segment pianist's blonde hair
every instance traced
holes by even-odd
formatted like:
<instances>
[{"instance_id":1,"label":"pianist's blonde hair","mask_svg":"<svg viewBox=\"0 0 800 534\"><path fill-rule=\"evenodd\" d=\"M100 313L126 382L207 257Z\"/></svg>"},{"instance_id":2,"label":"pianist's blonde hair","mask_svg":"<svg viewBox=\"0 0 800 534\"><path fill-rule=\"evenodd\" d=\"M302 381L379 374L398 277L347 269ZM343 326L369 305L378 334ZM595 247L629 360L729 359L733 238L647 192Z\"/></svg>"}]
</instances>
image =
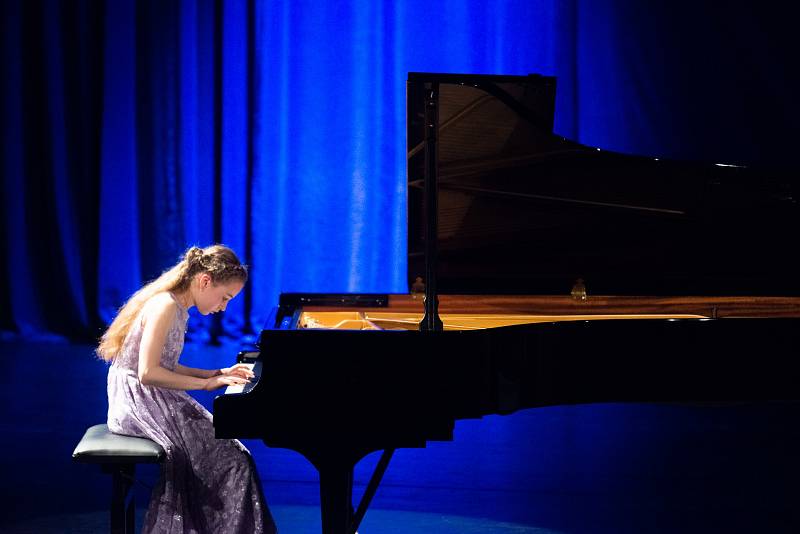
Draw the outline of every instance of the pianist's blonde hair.
<instances>
[{"instance_id":1,"label":"pianist's blonde hair","mask_svg":"<svg viewBox=\"0 0 800 534\"><path fill-rule=\"evenodd\" d=\"M99 357L107 361L113 360L122 348L126 337L148 299L158 293L165 291L181 293L187 290L195 276L201 273L209 274L214 284L225 283L232 280L238 280L245 284L248 276L247 267L241 263L235 253L229 248L223 245L212 245L205 248L191 247L184 254L181 261L133 294L119 310L117 315L102 337L96 351Z\"/></svg>"}]
</instances>

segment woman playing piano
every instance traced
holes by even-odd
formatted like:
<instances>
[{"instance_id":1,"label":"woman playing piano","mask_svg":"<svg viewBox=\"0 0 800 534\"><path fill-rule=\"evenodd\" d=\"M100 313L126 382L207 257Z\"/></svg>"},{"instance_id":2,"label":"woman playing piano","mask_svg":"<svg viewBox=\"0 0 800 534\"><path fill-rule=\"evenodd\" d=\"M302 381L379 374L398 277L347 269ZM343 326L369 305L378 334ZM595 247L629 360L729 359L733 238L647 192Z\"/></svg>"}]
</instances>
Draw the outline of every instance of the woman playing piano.
<instances>
[{"instance_id":1,"label":"woman playing piano","mask_svg":"<svg viewBox=\"0 0 800 534\"><path fill-rule=\"evenodd\" d=\"M142 532L197 533L258 533L275 531L250 454L238 440L215 440L211 414L185 392L194 389L213 390L224 386L242 384L254 375L242 365L216 370L205 370L186 367L178 363L182 349L189 308L194 307L203 315L224 311L228 302L240 292L247 279L247 271L230 248L218 244L203 249L191 247L180 262L135 293L122 308L101 339L97 352L100 357L111 362L108 374L108 425L111 432L146 437L160 444L167 454L161 479L154 489Z\"/></svg>"}]
</instances>

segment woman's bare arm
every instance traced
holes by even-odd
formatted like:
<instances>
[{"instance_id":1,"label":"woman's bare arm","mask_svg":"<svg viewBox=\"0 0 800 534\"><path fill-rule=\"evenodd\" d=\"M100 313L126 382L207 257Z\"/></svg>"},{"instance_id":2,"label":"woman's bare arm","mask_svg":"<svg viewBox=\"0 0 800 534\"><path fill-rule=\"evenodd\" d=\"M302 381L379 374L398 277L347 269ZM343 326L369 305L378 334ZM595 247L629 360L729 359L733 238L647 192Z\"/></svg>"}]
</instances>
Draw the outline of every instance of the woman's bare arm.
<instances>
[{"instance_id":1,"label":"woman's bare arm","mask_svg":"<svg viewBox=\"0 0 800 534\"><path fill-rule=\"evenodd\" d=\"M177 310L177 305L168 295L164 294L155 297L146 305L142 338L139 351L138 375L142 384L147 385L182 390L196 390L200 389L211 390L225 386L245 383L247 380L239 376L223 375L212 375L213 371L206 371L210 375L206 377L181 374L162 367L160 361L167 333L175 317Z\"/></svg>"},{"instance_id":2,"label":"woman's bare arm","mask_svg":"<svg viewBox=\"0 0 800 534\"><path fill-rule=\"evenodd\" d=\"M187 376L202 378L209 378L217 375L222 373L217 369L211 370L195 368L184 366L180 364L177 364L174 370L177 373L182 375Z\"/></svg>"}]
</instances>

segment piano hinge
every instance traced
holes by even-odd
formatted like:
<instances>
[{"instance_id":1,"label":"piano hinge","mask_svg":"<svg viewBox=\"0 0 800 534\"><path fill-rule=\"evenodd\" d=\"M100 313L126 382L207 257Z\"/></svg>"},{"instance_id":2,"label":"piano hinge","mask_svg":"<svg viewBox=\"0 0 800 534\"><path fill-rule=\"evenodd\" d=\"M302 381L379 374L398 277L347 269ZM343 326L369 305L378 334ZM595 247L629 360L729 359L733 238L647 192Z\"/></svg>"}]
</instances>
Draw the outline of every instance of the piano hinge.
<instances>
[{"instance_id":1,"label":"piano hinge","mask_svg":"<svg viewBox=\"0 0 800 534\"><path fill-rule=\"evenodd\" d=\"M571 289L570 293L573 298L578 301L587 301L587 292L585 283L582 278L578 278L574 283Z\"/></svg>"}]
</instances>

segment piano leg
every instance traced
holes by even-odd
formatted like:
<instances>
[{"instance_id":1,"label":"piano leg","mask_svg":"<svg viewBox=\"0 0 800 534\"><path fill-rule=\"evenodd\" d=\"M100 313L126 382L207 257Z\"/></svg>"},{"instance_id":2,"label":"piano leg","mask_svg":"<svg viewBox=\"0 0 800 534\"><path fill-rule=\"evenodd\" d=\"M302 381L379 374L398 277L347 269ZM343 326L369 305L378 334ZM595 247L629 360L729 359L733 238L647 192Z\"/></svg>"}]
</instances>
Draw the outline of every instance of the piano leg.
<instances>
[{"instance_id":1,"label":"piano leg","mask_svg":"<svg viewBox=\"0 0 800 534\"><path fill-rule=\"evenodd\" d=\"M322 530L322 534L353 534L352 520L354 515L352 504L353 469L353 464L345 461L340 462L328 461L317 465L320 478L320 495Z\"/></svg>"},{"instance_id":2,"label":"piano leg","mask_svg":"<svg viewBox=\"0 0 800 534\"><path fill-rule=\"evenodd\" d=\"M353 478L354 466L369 453L380 449L373 447L349 447L333 448L323 451L294 448L313 464L319 472L322 534L354 534L367 509L393 454L393 449L384 450L367 487L358 508L358 513L355 512L352 503ZM413 446L420 446L414 442Z\"/></svg>"}]
</instances>

